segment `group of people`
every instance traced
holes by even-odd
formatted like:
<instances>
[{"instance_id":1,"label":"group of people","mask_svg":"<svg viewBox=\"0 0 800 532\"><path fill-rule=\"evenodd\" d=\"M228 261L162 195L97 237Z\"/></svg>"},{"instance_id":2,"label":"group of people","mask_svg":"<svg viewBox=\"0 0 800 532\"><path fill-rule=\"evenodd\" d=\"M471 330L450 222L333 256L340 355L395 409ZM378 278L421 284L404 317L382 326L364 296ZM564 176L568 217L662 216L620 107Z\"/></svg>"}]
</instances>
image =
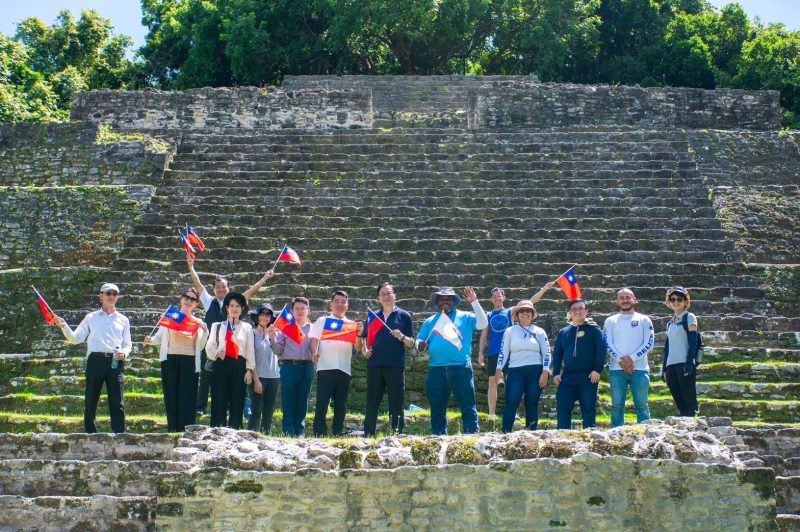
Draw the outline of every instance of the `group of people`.
<instances>
[{"instance_id":1,"label":"group of people","mask_svg":"<svg viewBox=\"0 0 800 532\"><path fill-rule=\"evenodd\" d=\"M648 356L655 344L652 319L635 311L637 297L625 287L615 295L619 312L607 318L602 329L588 317L588 302L580 298L568 302L570 324L557 332L552 350L545 330L533 324L537 316L535 305L555 283L547 283L535 296L506 309L504 290L495 287L491 293L492 311L485 313L473 288L467 286L462 294L472 311L458 310L462 299L452 288L442 287L431 295L431 303L439 311L424 321L415 337L412 315L397 306L394 285L383 281L375 293L381 308L375 313L383 326L370 333L368 323L348 320L348 294L340 289L331 293L330 314L311 323L309 301L302 296L292 298L287 315L304 334L294 337L275 328L275 308L263 302L250 314L248 301L275 273L271 270L245 292L232 292L225 277L215 277L211 295L201 283L191 258L186 259L194 285L180 294L180 311L197 324L192 334L162 326L143 342L158 346L168 430L179 433L205 412L211 395L210 425L239 429L243 426L245 397L250 396L252 409L246 428L270 433L279 392L282 412L282 434L302 438L313 379L318 380L312 434L319 437L328 435L327 411L333 403L332 435L343 435L354 351L366 357L367 392L364 425L364 436L375 436L380 403L387 394L391 431L403 433L406 350L412 348L428 354L429 368L425 383L432 434L447 434L447 407L453 395L461 413L462 432L479 432L472 354L472 337L480 330L478 364L486 366L489 379L489 413L495 415L498 383L505 383L505 404L501 425L504 432L512 431L518 408L524 399L526 430L537 430L541 394L551 379L556 385L557 428L569 430L576 401L580 406L584 428L595 426L598 385L608 355L612 403L611 425L623 425L626 394L630 386L638 422L649 419L648 394L650 382ZM99 294L102 308L87 315L74 331L58 316L55 321L69 343L87 342L84 431L96 432L95 416L102 386L106 384L112 431L125 432L124 369L132 348L129 320L115 309L120 289L113 283L104 283ZM674 313L668 324L662 374L681 416L694 416L697 411L695 379L698 359L699 334L688 291L680 286L668 289L665 303ZM357 331L355 343L325 333L331 322L348 324ZM206 310L203 321L192 315L199 303Z\"/></svg>"}]
</instances>

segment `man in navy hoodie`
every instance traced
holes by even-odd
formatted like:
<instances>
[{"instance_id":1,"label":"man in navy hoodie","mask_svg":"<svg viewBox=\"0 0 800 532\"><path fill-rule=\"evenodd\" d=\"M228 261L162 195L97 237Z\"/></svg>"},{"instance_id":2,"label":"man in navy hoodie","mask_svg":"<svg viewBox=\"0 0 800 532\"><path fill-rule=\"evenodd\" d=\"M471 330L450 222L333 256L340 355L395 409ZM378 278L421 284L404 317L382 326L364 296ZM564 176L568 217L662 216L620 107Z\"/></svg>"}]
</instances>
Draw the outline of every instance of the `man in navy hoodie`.
<instances>
[{"instance_id":1,"label":"man in navy hoodie","mask_svg":"<svg viewBox=\"0 0 800 532\"><path fill-rule=\"evenodd\" d=\"M552 370L557 388L556 398L557 422L557 429L570 429L572 414L575 402L579 402L582 414L583 428L595 427L596 407L599 380L604 365L607 351L601 328L587 317L588 308L586 301L579 299L568 302L571 324L559 331L555 341Z\"/></svg>"}]
</instances>

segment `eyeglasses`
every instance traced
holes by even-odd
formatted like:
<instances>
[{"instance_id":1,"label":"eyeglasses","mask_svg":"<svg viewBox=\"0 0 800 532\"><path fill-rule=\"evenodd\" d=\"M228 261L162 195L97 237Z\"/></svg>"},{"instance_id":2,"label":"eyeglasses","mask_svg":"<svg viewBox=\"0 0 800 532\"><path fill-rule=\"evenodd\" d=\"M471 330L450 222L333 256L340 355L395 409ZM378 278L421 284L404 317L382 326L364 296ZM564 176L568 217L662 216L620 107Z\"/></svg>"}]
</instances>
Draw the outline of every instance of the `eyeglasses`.
<instances>
[{"instance_id":1,"label":"eyeglasses","mask_svg":"<svg viewBox=\"0 0 800 532\"><path fill-rule=\"evenodd\" d=\"M686 299L682 296L671 296L669 299L669 301L673 303L678 302L684 302L685 300Z\"/></svg>"},{"instance_id":2,"label":"eyeglasses","mask_svg":"<svg viewBox=\"0 0 800 532\"><path fill-rule=\"evenodd\" d=\"M181 297L187 301L196 302L198 301L198 298L188 295L184 294Z\"/></svg>"},{"instance_id":3,"label":"eyeglasses","mask_svg":"<svg viewBox=\"0 0 800 532\"><path fill-rule=\"evenodd\" d=\"M119 295L118 292L112 291L107 291L103 293L109 296L113 296L115 297Z\"/></svg>"}]
</instances>

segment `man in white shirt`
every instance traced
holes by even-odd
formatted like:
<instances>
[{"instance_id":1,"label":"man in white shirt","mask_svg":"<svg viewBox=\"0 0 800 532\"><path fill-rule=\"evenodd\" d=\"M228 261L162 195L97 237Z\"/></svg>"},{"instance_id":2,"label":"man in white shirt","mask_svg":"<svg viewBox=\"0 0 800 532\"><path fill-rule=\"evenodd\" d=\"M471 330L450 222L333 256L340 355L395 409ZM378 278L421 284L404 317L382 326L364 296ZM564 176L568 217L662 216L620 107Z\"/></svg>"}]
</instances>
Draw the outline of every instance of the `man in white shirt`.
<instances>
[{"instance_id":1,"label":"man in white shirt","mask_svg":"<svg viewBox=\"0 0 800 532\"><path fill-rule=\"evenodd\" d=\"M316 437L323 437L327 435L326 415L332 399L334 411L332 427L333 436L341 436L344 432L344 421L351 378L351 361L354 344L348 341L336 339L322 339L326 321L332 318L343 321L342 325L354 323L345 316L349 307L348 296L343 290L337 290L333 293L330 304L331 315L318 318L312 326L309 332L311 356L317 371L317 393L313 432ZM355 350L360 351L362 347L362 339L360 335L363 329L363 321L356 324Z\"/></svg>"},{"instance_id":2,"label":"man in white shirt","mask_svg":"<svg viewBox=\"0 0 800 532\"><path fill-rule=\"evenodd\" d=\"M130 332L130 324L128 318L116 311L115 307L119 294L119 289L116 284L106 283L100 289L99 298L102 305L101 309L90 313L84 318L74 332L63 318L56 317L55 325L59 327L68 342L72 344L87 342L87 360L85 372L86 387L85 394L84 427L86 433L97 433L95 421L97 406L104 382L107 392L112 432L117 433L125 433L124 396L124 366L132 347Z\"/></svg>"},{"instance_id":3,"label":"man in white shirt","mask_svg":"<svg viewBox=\"0 0 800 532\"><path fill-rule=\"evenodd\" d=\"M654 346L654 333L652 321L648 316L635 312L636 298L633 292L626 287L617 292L616 303L620 312L608 317L604 324L604 335L609 355L610 383L612 400L611 417L612 427L624 425L624 413L627 390L630 385L638 423L650 419L650 413L648 404L649 382L649 368L647 355Z\"/></svg>"}]
</instances>

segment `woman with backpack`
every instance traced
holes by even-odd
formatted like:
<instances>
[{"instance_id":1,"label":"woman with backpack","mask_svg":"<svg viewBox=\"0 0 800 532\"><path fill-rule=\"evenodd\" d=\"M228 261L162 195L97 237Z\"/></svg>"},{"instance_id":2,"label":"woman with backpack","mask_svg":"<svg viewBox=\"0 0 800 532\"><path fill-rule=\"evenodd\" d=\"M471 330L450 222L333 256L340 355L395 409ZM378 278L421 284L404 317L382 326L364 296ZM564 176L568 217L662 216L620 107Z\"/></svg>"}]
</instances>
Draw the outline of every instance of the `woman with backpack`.
<instances>
[{"instance_id":1,"label":"woman with backpack","mask_svg":"<svg viewBox=\"0 0 800 532\"><path fill-rule=\"evenodd\" d=\"M662 369L662 376L670 391L680 416L693 417L698 413L698 407L696 387L696 376L698 360L698 352L701 344L696 315L689 312L691 301L688 290L680 286L673 286L667 290L665 304L675 313L667 325L667 338L664 350Z\"/></svg>"}]
</instances>

